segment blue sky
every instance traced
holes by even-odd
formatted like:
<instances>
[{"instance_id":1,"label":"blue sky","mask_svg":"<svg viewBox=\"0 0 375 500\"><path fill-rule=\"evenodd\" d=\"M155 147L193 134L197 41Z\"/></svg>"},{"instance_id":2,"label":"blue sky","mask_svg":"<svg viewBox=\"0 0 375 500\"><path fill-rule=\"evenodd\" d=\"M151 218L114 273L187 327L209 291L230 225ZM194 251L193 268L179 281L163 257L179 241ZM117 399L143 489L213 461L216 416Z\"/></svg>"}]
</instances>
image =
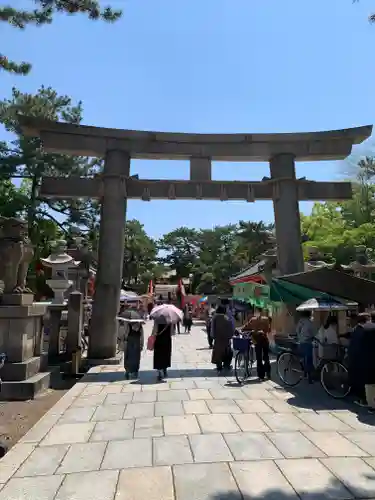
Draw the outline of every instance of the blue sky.
<instances>
[{"instance_id":1,"label":"blue sky","mask_svg":"<svg viewBox=\"0 0 375 500\"><path fill-rule=\"evenodd\" d=\"M114 0L112 6L124 9L123 18L114 25L91 22L84 17L57 16L53 25L40 28L31 27L23 32L2 26L7 54L17 60L27 60L33 63L32 73L26 77L2 74L0 81L0 96L9 95L12 85L31 93L43 84L83 102L85 124L121 128L184 132L251 133L310 131L342 128L375 123L375 65L374 61L375 27L368 24L367 17L375 7L373 0L362 0L354 4L349 0ZM150 235L156 236L182 225L205 227L245 220L273 220L272 202L247 203L243 202L164 201L146 202L131 200L128 205L128 218L139 218ZM132 161L132 172L148 178L188 179L188 162L158 161ZM258 180L269 173L267 164L214 163L213 179ZM342 178L348 162L297 164L297 175L320 181ZM15 0L11 3L17 7L31 5L32 1ZM371 140L357 155L373 151ZM301 210L306 213L312 208L310 203L301 203Z\"/></svg>"}]
</instances>

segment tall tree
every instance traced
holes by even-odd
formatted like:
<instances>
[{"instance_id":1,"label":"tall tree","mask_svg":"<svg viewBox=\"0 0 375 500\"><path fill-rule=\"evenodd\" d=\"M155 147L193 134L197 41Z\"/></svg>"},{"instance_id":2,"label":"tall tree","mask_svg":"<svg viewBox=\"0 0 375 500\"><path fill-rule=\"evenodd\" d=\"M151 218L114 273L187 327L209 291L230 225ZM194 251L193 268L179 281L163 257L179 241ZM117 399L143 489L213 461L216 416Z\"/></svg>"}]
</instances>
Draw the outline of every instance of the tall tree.
<instances>
[{"instance_id":1,"label":"tall tree","mask_svg":"<svg viewBox=\"0 0 375 500\"><path fill-rule=\"evenodd\" d=\"M51 88L41 87L35 95L21 92L13 87L11 98L0 101L0 122L4 124L5 128L15 136L13 140L6 142L0 142L0 180L5 180L17 177L28 179L25 189L29 197L27 216L30 237L33 242L37 243L36 230L36 221L38 217L49 218L66 231L69 226L75 225L80 228L89 230L97 224L99 213L99 207L97 203L80 199L67 201L57 200L42 200L37 196L42 177L47 175L63 177L72 175L87 176L100 171L102 164L100 160L81 157L75 157L62 154L51 154L44 151L40 139L27 137L23 135L18 119L20 115L34 116L51 120L58 120L79 125L82 119L82 103L73 104L69 96L60 96ZM52 211L59 214L59 220L54 216Z\"/></svg>"},{"instance_id":2,"label":"tall tree","mask_svg":"<svg viewBox=\"0 0 375 500\"><path fill-rule=\"evenodd\" d=\"M350 226L357 227L365 223L372 223L375 213L375 186L373 181L375 177L375 158L367 156L358 161L355 172L356 178L353 184L353 199L342 202L336 205L341 209L343 216Z\"/></svg>"},{"instance_id":3,"label":"tall tree","mask_svg":"<svg viewBox=\"0 0 375 500\"><path fill-rule=\"evenodd\" d=\"M152 277L157 258L157 249L156 242L147 235L142 224L136 219L126 221L125 232L124 259L123 268L123 280L129 285L137 285L146 282Z\"/></svg>"},{"instance_id":4,"label":"tall tree","mask_svg":"<svg viewBox=\"0 0 375 500\"><path fill-rule=\"evenodd\" d=\"M271 248L275 244L274 231L274 224L266 224L262 221L257 222L240 220L238 224L238 244L237 257L242 261L242 268L250 264L260 255Z\"/></svg>"},{"instance_id":5,"label":"tall tree","mask_svg":"<svg viewBox=\"0 0 375 500\"><path fill-rule=\"evenodd\" d=\"M236 272L240 270L241 266L236 257L236 253L238 246L238 226L232 224L224 226L217 226L212 229L206 229L199 232L198 239L200 250L198 256L199 258L194 268L194 273L196 280L199 276L199 282L198 289L206 294L211 287L213 291L223 293L229 291L229 277Z\"/></svg>"},{"instance_id":6,"label":"tall tree","mask_svg":"<svg viewBox=\"0 0 375 500\"><path fill-rule=\"evenodd\" d=\"M310 216L302 216L302 231L309 237L305 245L318 247L322 252L332 256L338 264L347 264L355 257L355 246L362 245L367 247L370 254L375 255L375 226L374 222L375 210L375 186L373 182L375 171L375 163L373 158L367 157L358 161L355 181L353 183L353 198L342 202L336 202L316 203Z\"/></svg>"},{"instance_id":7,"label":"tall tree","mask_svg":"<svg viewBox=\"0 0 375 500\"><path fill-rule=\"evenodd\" d=\"M175 271L179 277L188 277L197 261L199 248L197 241L198 235L198 231L184 227L180 227L173 231L164 235L158 242L158 247L162 254L160 259L162 263L168 266Z\"/></svg>"},{"instance_id":8,"label":"tall tree","mask_svg":"<svg viewBox=\"0 0 375 500\"><path fill-rule=\"evenodd\" d=\"M18 9L9 5L0 8L0 20L17 29L24 30L28 25L41 26L52 23L55 14L60 13L65 13L71 15L81 13L87 15L90 20L103 20L109 22L113 22L120 18L122 13L121 10L114 10L110 7L102 7L98 0L29 0L31 4L30 9ZM14 61L10 61L5 54L0 53L0 69L10 72L23 75L28 74L31 68L31 64L25 61L18 63Z\"/></svg>"},{"instance_id":9,"label":"tall tree","mask_svg":"<svg viewBox=\"0 0 375 500\"><path fill-rule=\"evenodd\" d=\"M274 243L272 235L273 226L262 223L240 221L238 224L232 224L224 226L218 226L211 229L194 230L183 227L164 235L159 242L159 248L161 252L161 261L169 266L181 277L187 277L193 273L193 289L200 293L230 293L229 278L252 262L262 253L270 248Z\"/></svg>"}]
</instances>

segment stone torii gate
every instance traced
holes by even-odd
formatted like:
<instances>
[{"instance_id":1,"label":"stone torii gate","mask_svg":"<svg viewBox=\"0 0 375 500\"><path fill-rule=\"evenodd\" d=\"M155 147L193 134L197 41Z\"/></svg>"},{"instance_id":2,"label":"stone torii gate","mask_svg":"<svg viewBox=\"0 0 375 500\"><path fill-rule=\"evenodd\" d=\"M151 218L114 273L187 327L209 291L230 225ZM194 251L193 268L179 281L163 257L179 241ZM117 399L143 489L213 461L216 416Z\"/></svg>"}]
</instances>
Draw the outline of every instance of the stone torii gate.
<instances>
[{"instance_id":1,"label":"stone torii gate","mask_svg":"<svg viewBox=\"0 0 375 500\"><path fill-rule=\"evenodd\" d=\"M23 117L21 122L25 135L40 137L46 151L80 156L105 157L104 173L94 178L43 178L40 196L54 198L97 198L101 200L101 218L97 275L90 334L89 358L103 361L114 357L116 353L117 325L116 318L118 311L124 248L124 228L126 216L127 199L141 199L145 201L156 199L244 200L250 203L260 199L273 201L274 207L279 269L283 275L303 271L303 259L300 228L299 200L337 200L350 199L352 195L351 184L346 182L317 182L295 178L295 161L344 160L351 152L353 144L359 144L371 135L372 125L335 131L304 133L272 134L194 134L135 131L104 128L45 121ZM130 176L130 159L177 159L190 161L190 181L140 179ZM211 161L269 162L271 176L259 182L211 181Z\"/></svg>"}]
</instances>

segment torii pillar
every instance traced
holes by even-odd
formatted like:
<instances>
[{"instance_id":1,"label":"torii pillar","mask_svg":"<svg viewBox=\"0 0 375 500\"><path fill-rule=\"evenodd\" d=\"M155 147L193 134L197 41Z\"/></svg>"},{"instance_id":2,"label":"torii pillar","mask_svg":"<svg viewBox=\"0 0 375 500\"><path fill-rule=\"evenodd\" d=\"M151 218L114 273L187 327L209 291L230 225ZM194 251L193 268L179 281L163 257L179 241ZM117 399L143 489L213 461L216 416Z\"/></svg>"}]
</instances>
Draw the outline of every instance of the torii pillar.
<instances>
[{"instance_id":1,"label":"torii pillar","mask_svg":"<svg viewBox=\"0 0 375 500\"><path fill-rule=\"evenodd\" d=\"M124 233L127 203L127 199L124 195L124 183L130 172L130 155L124 150L110 150L106 152L104 171L102 177L102 186L101 213L99 239L98 266L95 283L95 291L91 321L88 357L91 360L109 361L116 356L118 322L116 318L119 306L122 274L124 253Z\"/></svg>"},{"instance_id":2,"label":"torii pillar","mask_svg":"<svg viewBox=\"0 0 375 500\"><path fill-rule=\"evenodd\" d=\"M281 275L303 272L304 266L303 251L301 241L298 183L296 182L295 167L295 154L282 153L272 157L269 162L270 166L271 178L274 182L273 201L277 245L278 265Z\"/></svg>"}]
</instances>

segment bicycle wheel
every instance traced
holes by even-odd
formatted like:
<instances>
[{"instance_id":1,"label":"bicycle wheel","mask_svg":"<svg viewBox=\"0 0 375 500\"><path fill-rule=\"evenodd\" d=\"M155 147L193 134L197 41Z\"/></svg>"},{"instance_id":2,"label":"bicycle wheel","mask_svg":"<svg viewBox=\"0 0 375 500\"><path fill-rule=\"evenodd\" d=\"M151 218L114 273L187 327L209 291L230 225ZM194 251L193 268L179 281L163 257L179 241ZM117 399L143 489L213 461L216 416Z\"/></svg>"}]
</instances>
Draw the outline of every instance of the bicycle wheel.
<instances>
[{"instance_id":1,"label":"bicycle wheel","mask_svg":"<svg viewBox=\"0 0 375 500\"><path fill-rule=\"evenodd\" d=\"M236 379L239 384L243 384L247 379L249 375L249 367L248 369L249 358L247 353L239 352L237 352L235 359L235 375Z\"/></svg>"},{"instance_id":2,"label":"bicycle wheel","mask_svg":"<svg viewBox=\"0 0 375 500\"><path fill-rule=\"evenodd\" d=\"M291 352L284 352L278 357L277 362L277 372L279 377L284 384L291 387L296 385L302 380L303 376L303 369L300 358Z\"/></svg>"},{"instance_id":3,"label":"bicycle wheel","mask_svg":"<svg viewBox=\"0 0 375 500\"><path fill-rule=\"evenodd\" d=\"M320 377L320 381L322 386L328 395L336 399L340 399L344 398L349 394L351 387L350 387L348 370L343 364L337 361L328 361L321 367Z\"/></svg>"}]
</instances>

